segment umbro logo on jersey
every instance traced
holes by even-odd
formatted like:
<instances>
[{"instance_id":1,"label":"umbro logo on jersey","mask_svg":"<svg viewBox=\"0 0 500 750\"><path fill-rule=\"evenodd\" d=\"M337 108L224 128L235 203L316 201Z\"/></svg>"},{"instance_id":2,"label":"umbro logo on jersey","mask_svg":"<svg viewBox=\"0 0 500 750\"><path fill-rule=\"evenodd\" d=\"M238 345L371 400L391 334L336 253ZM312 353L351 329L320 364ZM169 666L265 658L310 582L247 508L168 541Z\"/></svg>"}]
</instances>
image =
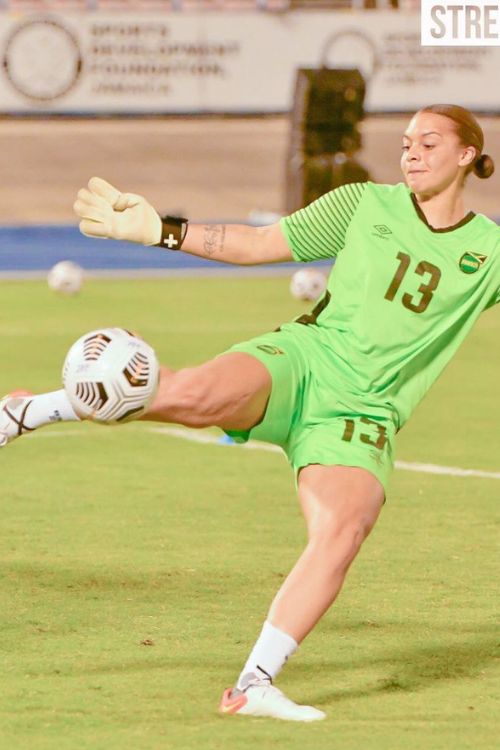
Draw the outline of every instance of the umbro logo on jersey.
<instances>
[{"instance_id":1,"label":"umbro logo on jersey","mask_svg":"<svg viewBox=\"0 0 500 750\"><path fill-rule=\"evenodd\" d=\"M471 274L477 272L487 259L488 256L476 253L470 252L464 253L459 262L459 266L462 272L467 274Z\"/></svg>"},{"instance_id":2,"label":"umbro logo on jersey","mask_svg":"<svg viewBox=\"0 0 500 750\"><path fill-rule=\"evenodd\" d=\"M387 239L388 235L392 235L392 230L384 224L380 224L378 225L373 225L373 229L375 230L372 235L380 238Z\"/></svg>"}]
</instances>

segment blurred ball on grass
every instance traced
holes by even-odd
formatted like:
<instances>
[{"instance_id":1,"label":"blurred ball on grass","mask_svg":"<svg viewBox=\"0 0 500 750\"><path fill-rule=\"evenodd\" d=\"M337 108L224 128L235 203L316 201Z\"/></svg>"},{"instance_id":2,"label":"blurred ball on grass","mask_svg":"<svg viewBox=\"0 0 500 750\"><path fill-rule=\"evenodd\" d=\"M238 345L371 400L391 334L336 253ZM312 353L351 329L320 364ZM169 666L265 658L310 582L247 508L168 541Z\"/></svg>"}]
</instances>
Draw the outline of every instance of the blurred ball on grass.
<instances>
[{"instance_id":1,"label":"blurred ball on grass","mask_svg":"<svg viewBox=\"0 0 500 750\"><path fill-rule=\"evenodd\" d=\"M72 296L77 294L81 291L84 281L84 272L82 267L72 261L67 260L63 260L54 265L50 270L47 277L47 282L50 289L55 292L67 296Z\"/></svg>"}]
</instances>

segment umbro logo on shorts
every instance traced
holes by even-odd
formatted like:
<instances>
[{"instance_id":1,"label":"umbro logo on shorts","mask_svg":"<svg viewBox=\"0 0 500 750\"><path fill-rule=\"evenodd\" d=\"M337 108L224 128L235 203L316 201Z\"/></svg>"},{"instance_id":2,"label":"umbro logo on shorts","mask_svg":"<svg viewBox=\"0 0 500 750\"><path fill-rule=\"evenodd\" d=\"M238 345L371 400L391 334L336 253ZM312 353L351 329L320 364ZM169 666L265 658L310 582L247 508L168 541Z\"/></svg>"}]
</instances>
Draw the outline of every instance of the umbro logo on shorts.
<instances>
[{"instance_id":1,"label":"umbro logo on shorts","mask_svg":"<svg viewBox=\"0 0 500 750\"><path fill-rule=\"evenodd\" d=\"M257 348L263 351L268 354L275 355L282 355L286 353L278 347L276 346L262 344L264 345L258 345Z\"/></svg>"},{"instance_id":2,"label":"umbro logo on shorts","mask_svg":"<svg viewBox=\"0 0 500 750\"><path fill-rule=\"evenodd\" d=\"M383 464L383 457L379 451L377 451L373 450L369 452L371 457L378 466L382 466Z\"/></svg>"}]
</instances>

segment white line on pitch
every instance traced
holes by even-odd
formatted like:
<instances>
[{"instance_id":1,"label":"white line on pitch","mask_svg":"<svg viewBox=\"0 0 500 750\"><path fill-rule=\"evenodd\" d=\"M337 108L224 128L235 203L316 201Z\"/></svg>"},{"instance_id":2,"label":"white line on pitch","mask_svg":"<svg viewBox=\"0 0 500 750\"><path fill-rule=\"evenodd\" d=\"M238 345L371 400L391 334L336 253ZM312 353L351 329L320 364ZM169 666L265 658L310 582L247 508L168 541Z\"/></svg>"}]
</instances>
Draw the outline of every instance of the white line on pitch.
<instances>
[{"instance_id":1,"label":"white line on pitch","mask_svg":"<svg viewBox=\"0 0 500 750\"><path fill-rule=\"evenodd\" d=\"M495 479L500 479L500 472L492 472L470 469L465 469L458 467L443 466L421 463L413 463L402 461L395 461L395 468L414 472L458 476L470 476ZM148 431L166 435L194 442L224 446L228 445L215 436L173 427L151 427ZM282 453L282 449L275 445L254 441L250 441L237 447L240 447L251 450L257 450Z\"/></svg>"},{"instance_id":2,"label":"white line on pitch","mask_svg":"<svg viewBox=\"0 0 500 750\"><path fill-rule=\"evenodd\" d=\"M402 461L395 461L395 468L409 471L434 474L439 475L449 475L465 477L469 476L494 479L500 479L500 472L491 472L480 470L470 469L466 469L458 467L443 466L423 463L413 463Z\"/></svg>"},{"instance_id":3,"label":"white line on pitch","mask_svg":"<svg viewBox=\"0 0 500 750\"><path fill-rule=\"evenodd\" d=\"M220 437L199 431L167 426L141 428L146 432L165 435L169 437L186 440L193 443L206 444L222 447L235 447L247 450L254 450L277 453L283 453L282 449L275 445L253 441L237 446L222 442ZM444 475L464 477L474 477L500 480L500 472L491 472L482 470L466 469L459 467L443 466L431 464L395 461L395 469L438 475ZM49 430L36 433L32 437L53 437L81 436L85 434L77 430Z\"/></svg>"},{"instance_id":4,"label":"white line on pitch","mask_svg":"<svg viewBox=\"0 0 500 750\"><path fill-rule=\"evenodd\" d=\"M210 434L173 427L151 427L146 431L160 434L164 434L168 436L199 443L216 445L224 447L237 447L249 450L257 450L269 452L279 453L283 454L283 450L279 446L267 443L261 443L256 441L252 441L234 446L235 444L222 442L220 437Z\"/></svg>"},{"instance_id":5,"label":"white line on pitch","mask_svg":"<svg viewBox=\"0 0 500 750\"><path fill-rule=\"evenodd\" d=\"M85 433L78 429L68 430L64 430L50 429L48 430L38 431L34 433L23 436L30 439L37 438L54 438L77 437L81 437L85 435Z\"/></svg>"}]
</instances>

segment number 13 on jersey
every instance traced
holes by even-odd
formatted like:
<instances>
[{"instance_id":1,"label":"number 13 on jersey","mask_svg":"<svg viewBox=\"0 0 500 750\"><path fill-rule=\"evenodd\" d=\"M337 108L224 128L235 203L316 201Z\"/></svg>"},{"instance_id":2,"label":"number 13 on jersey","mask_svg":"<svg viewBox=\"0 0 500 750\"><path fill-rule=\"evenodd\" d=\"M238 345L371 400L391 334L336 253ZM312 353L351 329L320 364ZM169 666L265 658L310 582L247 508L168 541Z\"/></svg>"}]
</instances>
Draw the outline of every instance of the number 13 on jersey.
<instances>
[{"instance_id":1,"label":"number 13 on jersey","mask_svg":"<svg viewBox=\"0 0 500 750\"><path fill-rule=\"evenodd\" d=\"M441 276L441 270L433 264L427 261L420 261L412 272L423 277L427 276L427 280L420 284L418 292L421 296L414 296L408 293L404 293L401 298L402 304L408 309L416 313L423 313L427 308L439 283ZM397 258L399 261L399 265L385 295L385 299L392 302L394 300L403 280L410 268L411 262L411 258L407 253L399 252Z\"/></svg>"}]
</instances>

